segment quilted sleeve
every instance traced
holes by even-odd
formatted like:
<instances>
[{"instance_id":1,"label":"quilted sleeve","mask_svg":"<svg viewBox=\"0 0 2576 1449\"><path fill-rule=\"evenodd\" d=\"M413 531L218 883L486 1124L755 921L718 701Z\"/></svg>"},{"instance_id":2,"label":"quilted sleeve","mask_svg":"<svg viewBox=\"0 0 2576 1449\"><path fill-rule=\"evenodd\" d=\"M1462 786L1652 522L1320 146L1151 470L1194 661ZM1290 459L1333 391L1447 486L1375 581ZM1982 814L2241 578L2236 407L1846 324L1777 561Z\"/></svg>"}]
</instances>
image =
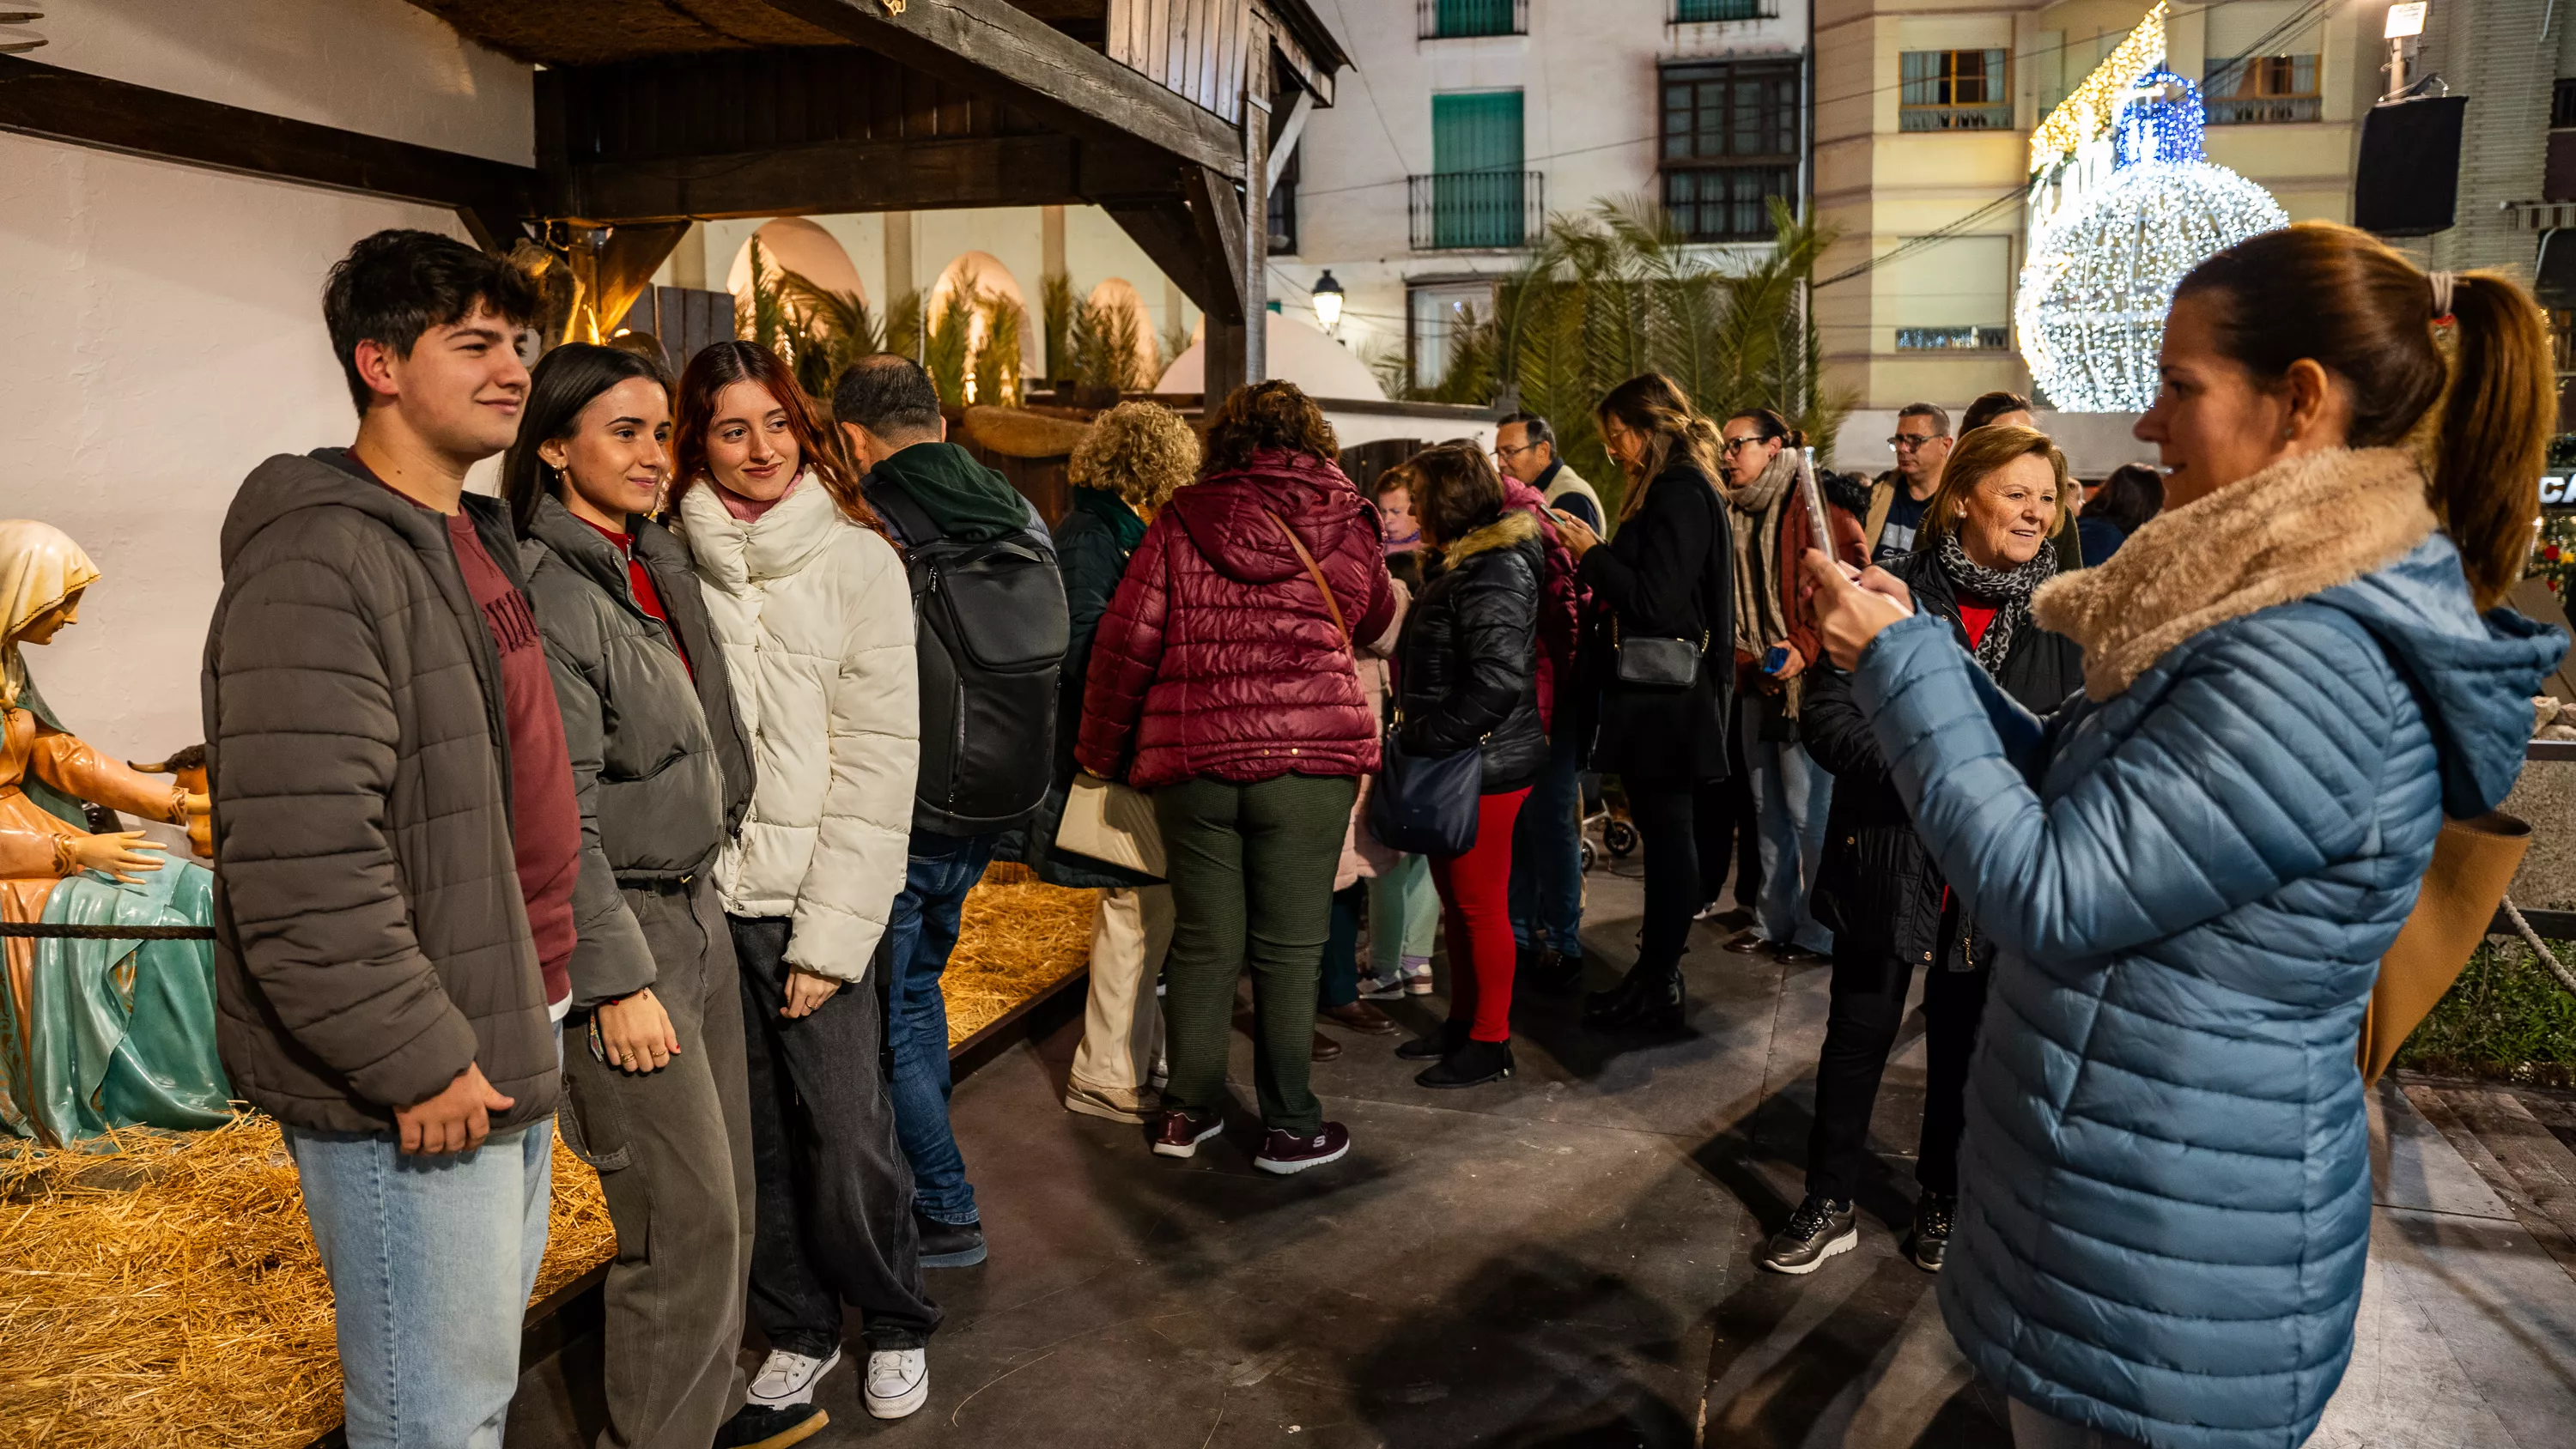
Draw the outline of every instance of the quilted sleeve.
<instances>
[{"instance_id":1,"label":"quilted sleeve","mask_svg":"<svg viewBox=\"0 0 2576 1449\"><path fill-rule=\"evenodd\" d=\"M2223 626L2200 639L2126 737L2059 796L2043 803L1997 728L1999 702L2035 744L2040 726L1988 683L1938 619L1925 615L1888 627L1861 658L1853 689L1924 840L1985 931L2012 950L2043 959L2083 959L2133 948L2206 922L2361 849L2368 838L2379 764L2394 724L2385 659L2356 637L2317 619L2276 615Z\"/></svg>"},{"instance_id":2,"label":"quilted sleeve","mask_svg":"<svg viewBox=\"0 0 2576 1449\"><path fill-rule=\"evenodd\" d=\"M1142 716L1146 694L1159 673L1169 601L1166 585L1172 534L1179 527L1177 515L1168 510L1147 530L1094 634L1086 681L1076 761L1084 771L1107 779L1122 779L1132 758L1134 735Z\"/></svg>"},{"instance_id":3,"label":"quilted sleeve","mask_svg":"<svg viewBox=\"0 0 2576 1449\"><path fill-rule=\"evenodd\" d=\"M568 964L574 1008L586 1008L651 986L659 974L638 922L620 892L601 842L597 813L598 781L603 765L607 716L603 645L598 616L559 569L541 565L530 584L564 728L581 827L581 847L573 903L578 942Z\"/></svg>"},{"instance_id":4,"label":"quilted sleeve","mask_svg":"<svg viewBox=\"0 0 2576 1449\"><path fill-rule=\"evenodd\" d=\"M477 1039L418 944L385 814L397 767L398 731L392 680L372 621L391 613L381 600L402 596L376 559L346 556L346 540L324 536L311 551L274 558L240 580L209 644L205 710L225 906L243 964L286 1031L365 1099L390 1107L410 1106L436 1094L476 1060Z\"/></svg>"},{"instance_id":5,"label":"quilted sleeve","mask_svg":"<svg viewBox=\"0 0 2576 1449\"><path fill-rule=\"evenodd\" d=\"M843 605L850 610L838 669L829 690L829 773L815 848L797 896L785 958L790 964L849 983L862 980L905 880L919 751L919 711L914 619L906 576L892 548L874 534L861 534L855 552L861 577Z\"/></svg>"}]
</instances>

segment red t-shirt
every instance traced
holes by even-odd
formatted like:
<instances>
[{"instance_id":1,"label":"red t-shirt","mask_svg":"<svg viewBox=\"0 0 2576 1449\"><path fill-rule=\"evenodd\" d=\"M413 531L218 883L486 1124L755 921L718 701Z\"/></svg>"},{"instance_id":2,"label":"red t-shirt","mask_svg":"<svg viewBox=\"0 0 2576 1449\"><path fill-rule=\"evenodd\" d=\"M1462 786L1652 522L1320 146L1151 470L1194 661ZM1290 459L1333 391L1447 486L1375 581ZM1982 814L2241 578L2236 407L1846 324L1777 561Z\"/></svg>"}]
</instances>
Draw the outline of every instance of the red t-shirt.
<instances>
[{"instance_id":1,"label":"red t-shirt","mask_svg":"<svg viewBox=\"0 0 2576 1449\"><path fill-rule=\"evenodd\" d=\"M694 679L694 665L689 661L685 645L671 626L649 571L633 552L633 536L625 531L605 528L584 517L583 522L610 542L627 562L629 581L636 603L649 616L664 626L664 632Z\"/></svg>"},{"instance_id":2,"label":"red t-shirt","mask_svg":"<svg viewBox=\"0 0 2576 1449\"><path fill-rule=\"evenodd\" d=\"M489 627L499 656L510 751L515 864L550 1004L564 1003L570 995L568 964L578 938L571 901L579 867L581 827L560 710L530 602L489 555L469 516L461 512L445 519L463 580Z\"/></svg>"},{"instance_id":3,"label":"red t-shirt","mask_svg":"<svg viewBox=\"0 0 2576 1449\"><path fill-rule=\"evenodd\" d=\"M1962 624L1966 632L1972 649L1981 645L1983 636L1998 612L1998 606L1976 604L1961 598L1957 603Z\"/></svg>"}]
</instances>

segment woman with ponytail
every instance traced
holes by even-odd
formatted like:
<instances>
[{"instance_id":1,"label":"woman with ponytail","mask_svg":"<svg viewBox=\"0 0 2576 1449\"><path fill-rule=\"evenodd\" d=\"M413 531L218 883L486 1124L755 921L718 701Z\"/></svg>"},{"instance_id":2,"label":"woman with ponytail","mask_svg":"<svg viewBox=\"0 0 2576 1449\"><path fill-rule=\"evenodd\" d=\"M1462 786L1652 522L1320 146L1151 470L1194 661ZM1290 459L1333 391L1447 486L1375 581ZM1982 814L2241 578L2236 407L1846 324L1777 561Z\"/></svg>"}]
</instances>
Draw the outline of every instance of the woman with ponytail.
<instances>
[{"instance_id":1,"label":"woman with ponytail","mask_svg":"<svg viewBox=\"0 0 2576 1449\"><path fill-rule=\"evenodd\" d=\"M2160 447L2168 505L2102 566L2051 581L2033 595L2032 618L2083 645L2085 690L2042 724L1980 672L1942 618L1909 612L1896 581L1810 558L1827 644L1962 908L2001 949L1967 1095L1958 1214L1940 1288L1945 1318L1969 1359L2009 1395L2017 1444L2296 1445L2312 1432L2349 1359L2371 1223L2369 1148L2356 1035L2379 964L2413 905L2443 819L2491 811L2520 772L2531 695L2566 647L2563 635L2499 607L2529 549L2553 380L2543 321L2528 295L2495 273L2430 274L2353 228L2305 222L2238 243L2183 279L2164 328L2160 396L2135 433Z\"/></svg>"}]
</instances>

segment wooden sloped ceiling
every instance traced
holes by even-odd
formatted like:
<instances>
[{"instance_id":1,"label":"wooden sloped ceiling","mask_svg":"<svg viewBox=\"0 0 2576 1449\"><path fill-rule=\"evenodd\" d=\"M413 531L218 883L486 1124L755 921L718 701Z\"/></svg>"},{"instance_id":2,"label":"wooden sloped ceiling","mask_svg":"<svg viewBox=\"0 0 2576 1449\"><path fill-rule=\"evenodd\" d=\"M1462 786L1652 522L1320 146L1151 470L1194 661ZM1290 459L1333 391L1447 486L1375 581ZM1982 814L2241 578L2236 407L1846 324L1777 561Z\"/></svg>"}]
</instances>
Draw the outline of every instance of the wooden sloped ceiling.
<instances>
[{"instance_id":1,"label":"wooden sloped ceiling","mask_svg":"<svg viewBox=\"0 0 2576 1449\"><path fill-rule=\"evenodd\" d=\"M843 36L803 21L762 0L408 0L480 44L520 60L557 66L603 64L659 56L754 48L850 44ZM1015 7L1096 49L1104 37L1108 0L1010 0Z\"/></svg>"}]
</instances>

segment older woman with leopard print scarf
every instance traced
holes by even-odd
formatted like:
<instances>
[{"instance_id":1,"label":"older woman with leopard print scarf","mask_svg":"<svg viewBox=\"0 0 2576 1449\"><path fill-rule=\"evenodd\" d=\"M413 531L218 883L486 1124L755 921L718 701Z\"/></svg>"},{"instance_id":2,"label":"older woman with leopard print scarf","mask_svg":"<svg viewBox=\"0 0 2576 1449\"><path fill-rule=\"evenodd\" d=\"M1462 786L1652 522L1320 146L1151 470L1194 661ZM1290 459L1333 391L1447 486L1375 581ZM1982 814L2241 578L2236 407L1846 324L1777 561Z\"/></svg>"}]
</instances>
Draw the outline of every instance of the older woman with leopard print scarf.
<instances>
[{"instance_id":1,"label":"older woman with leopard print scarf","mask_svg":"<svg viewBox=\"0 0 2576 1449\"><path fill-rule=\"evenodd\" d=\"M1853 1200L1870 1165L1869 1124L1882 1071L1898 1032L1914 970L1925 970L1927 1082L1916 1174L1921 1191L1905 1251L1919 1267L1938 1270L1949 1236L1967 1068L1995 949L1961 908L1919 836L1844 674L1827 665L1810 671L1800 723L1808 749L1836 781L1813 909L1835 935L1831 1004L1819 1069L1804 1202L1760 1256L1763 1267L1800 1274L1857 1242ZM2050 540L2070 488L2064 458L2044 434L2020 427L1987 427L1962 435L1927 506L1917 550L1889 568L1908 585L1919 608L1948 620L1983 672L2025 707L2044 716L2082 686L2082 650L2073 640L2042 628L2031 616L2031 594L2058 570Z\"/></svg>"}]
</instances>

